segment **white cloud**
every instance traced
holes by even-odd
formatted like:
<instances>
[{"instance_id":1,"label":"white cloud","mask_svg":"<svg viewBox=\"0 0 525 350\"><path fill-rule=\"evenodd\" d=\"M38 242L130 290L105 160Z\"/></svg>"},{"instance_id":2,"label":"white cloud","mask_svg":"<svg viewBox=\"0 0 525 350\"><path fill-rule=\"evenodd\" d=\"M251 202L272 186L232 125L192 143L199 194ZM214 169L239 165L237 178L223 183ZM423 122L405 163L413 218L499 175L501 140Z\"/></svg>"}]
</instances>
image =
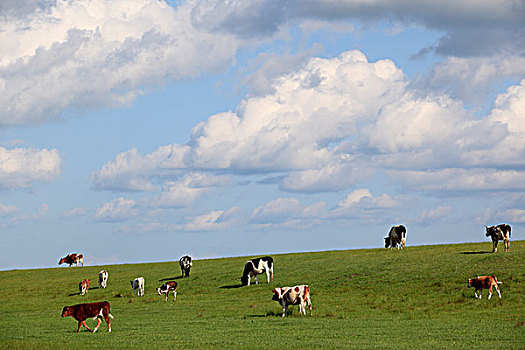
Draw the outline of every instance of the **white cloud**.
<instances>
[{"instance_id":1,"label":"white cloud","mask_svg":"<svg viewBox=\"0 0 525 350\"><path fill-rule=\"evenodd\" d=\"M375 222L380 222L386 219L387 213L392 212L401 207L402 203L402 199L397 199L385 193L378 196L374 196L369 189L361 188L353 191L344 198L338 201L336 206L330 210L328 214L330 218L348 218L346 219L361 218ZM378 213L382 213L379 217Z\"/></svg>"},{"instance_id":2,"label":"white cloud","mask_svg":"<svg viewBox=\"0 0 525 350\"><path fill-rule=\"evenodd\" d=\"M506 79L525 76L525 57L517 55L501 54L503 55L490 55L487 57L449 57L433 66L431 70L425 75L418 76L413 83L414 87L423 91L439 91L466 102L475 103L485 102L487 97L494 92L494 86Z\"/></svg>"},{"instance_id":3,"label":"white cloud","mask_svg":"<svg viewBox=\"0 0 525 350\"><path fill-rule=\"evenodd\" d=\"M6 204L0 203L0 217L8 217L12 216L17 213L20 209L17 207L13 205Z\"/></svg>"},{"instance_id":4,"label":"white cloud","mask_svg":"<svg viewBox=\"0 0 525 350\"><path fill-rule=\"evenodd\" d=\"M439 206L435 208L425 209L419 213L418 217L414 221L415 223L427 225L437 222L443 221L446 217L450 216L453 212L453 208L449 205L445 205L443 206Z\"/></svg>"},{"instance_id":5,"label":"white cloud","mask_svg":"<svg viewBox=\"0 0 525 350\"><path fill-rule=\"evenodd\" d=\"M43 149L21 148L7 149L0 146L0 189L11 189L28 187L38 182L48 182L53 180L60 174L61 160L59 153L56 149Z\"/></svg>"},{"instance_id":6,"label":"white cloud","mask_svg":"<svg viewBox=\"0 0 525 350\"><path fill-rule=\"evenodd\" d=\"M5 106L0 126L39 123L57 117L64 110L70 107L123 105L130 102L148 86L162 84L169 80L198 76L202 71L211 71L225 66L232 59L238 44L227 34L201 31L193 27L191 16L192 10L192 1L179 4L176 8L168 6L164 1L85 0L51 2L43 9L36 7L34 11L25 11L23 16L8 15L0 18L0 86L0 105Z\"/></svg>"},{"instance_id":7,"label":"white cloud","mask_svg":"<svg viewBox=\"0 0 525 350\"><path fill-rule=\"evenodd\" d=\"M229 181L227 177L200 173L188 173L183 178L178 181L169 181L165 182L160 195L155 197L151 202L151 206L156 207L170 207L175 208L187 206L204 194L213 191L215 187L220 187L226 185Z\"/></svg>"},{"instance_id":8,"label":"white cloud","mask_svg":"<svg viewBox=\"0 0 525 350\"><path fill-rule=\"evenodd\" d=\"M82 207L76 207L65 212L61 215L63 218L67 218L74 217L83 216L89 213L90 210L88 208Z\"/></svg>"},{"instance_id":9,"label":"white cloud","mask_svg":"<svg viewBox=\"0 0 525 350\"><path fill-rule=\"evenodd\" d=\"M139 211L134 200L130 199L125 199L121 197L104 204L102 207L98 208L94 217L94 221L107 222L118 222L128 220L137 216Z\"/></svg>"},{"instance_id":10,"label":"white cloud","mask_svg":"<svg viewBox=\"0 0 525 350\"><path fill-rule=\"evenodd\" d=\"M154 200L165 206L184 206L196 199L209 188L225 185L220 181L208 186L194 186L187 177L195 169L206 169L208 174L227 172L246 176L250 174L277 173L280 178L279 188L284 191L310 193L342 190L359 184L379 172L393 175L392 180L419 189L432 191L523 189L520 167L525 164L525 83L511 87L497 98L492 111L484 117L476 117L459 102L445 95L422 96L407 88L408 82L403 73L389 59L370 63L360 51L349 51L331 59L313 58L300 69L275 79L272 94L248 97L240 103L236 110L213 115L193 128L190 142L184 145L173 144L161 147L150 155L141 156L133 149L119 155L93 175L95 188L119 190L152 189L156 180L163 189L162 194Z\"/></svg>"}]
</instances>

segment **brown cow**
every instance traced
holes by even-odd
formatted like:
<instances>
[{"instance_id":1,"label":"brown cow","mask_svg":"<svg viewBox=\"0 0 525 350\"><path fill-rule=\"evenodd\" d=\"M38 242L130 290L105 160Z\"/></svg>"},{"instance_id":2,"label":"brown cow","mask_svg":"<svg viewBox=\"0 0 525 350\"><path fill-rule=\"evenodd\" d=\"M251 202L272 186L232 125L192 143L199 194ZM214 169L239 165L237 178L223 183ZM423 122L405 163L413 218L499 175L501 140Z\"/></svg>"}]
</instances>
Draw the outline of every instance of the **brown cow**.
<instances>
[{"instance_id":1,"label":"brown cow","mask_svg":"<svg viewBox=\"0 0 525 350\"><path fill-rule=\"evenodd\" d=\"M76 263L76 267L77 265L78 267L79 263L83 266L83 256L82 254L72 253L70 254L69 254L63 258L60 259L58 265L62 265L60 264L65 263L69 264L69 266Z\"/></svg>"},{"instance_id":2,"label":"brown cow","mask_svg":"<svg viewBox=\"0 0 525 350\"><path fill-rule=\"evenodd\" d=\"M489 294L488 299L491 299L492 295L492 287L495 287L500 299L501 297L500 291L498 285L503 282L498 282L496 276L492 275L493 276L479 276L476 278L468 280L468 287L475 287L475 297L478 298L477 291L480 291L479 295L479 299L481 299L483 289L489 289Z\"/></svg>"},{"instance_id":3,"label":"brown cow","mask_svg":"<svg viewBox=\"0 0 525 350\"><path fill-rule=\"evenodd\" d=\"M90 280L86 279L83 279L79 284L79 289L80 295L84 296L88 291L90 284Z\"/></svg>"},{"instance_id":4,"label":"brown cow","mask_svg":"<svg viewBox=\"0 0 525 350\"><path fill-rule=\"evenodd\" d=\"M71 306L64 306L61 317L66 317L71 316L78 321L78 326L77 333L79 333L82 325L91 332L94 333L98 330L99 327L102 322L103 317L108 326L108 331L111 332L111 326L110 322L109 317L114 318L110 313L110 306L109 302L106 301L102 302L79 304ZM98 323L92 332L90 328L86 326L85 321L87 318L91 318L95 319L98 318Z\"/></svg>"},{"instance_id":5,"label":"brown cow","mask_svg":"<svg viewBox=\"0 0 525 350\"><path fill-rule=\"evenodd\" d=\"M168 295L170 291L173 291L174 297L174 301L176 300L177 290L178 283L175 281L168 281L158 288L157 291L159 295L165 294L165 301L168 301Z\"/></svg>"}]
</instances>

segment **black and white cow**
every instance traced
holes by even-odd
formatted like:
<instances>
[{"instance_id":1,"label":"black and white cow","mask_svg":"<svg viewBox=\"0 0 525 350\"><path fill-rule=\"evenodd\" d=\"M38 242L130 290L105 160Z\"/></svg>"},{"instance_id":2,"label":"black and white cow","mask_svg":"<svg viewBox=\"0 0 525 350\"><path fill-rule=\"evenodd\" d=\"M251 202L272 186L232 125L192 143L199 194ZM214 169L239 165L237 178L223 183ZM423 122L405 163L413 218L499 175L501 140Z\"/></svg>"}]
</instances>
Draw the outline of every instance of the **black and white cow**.
<instances>
[{"instance_id":1,"label":"black and white cow","mask_svg":"<svg viewBox=\"0 0 525 350\"><path fill-rule=\"evenodd\" d=\"M174 297L174 301L176 300L177 290L178 283L175 281L168 281L158 288L157 291L159 295L165 294L165 301L169 300L168 299L168 295L170 291L173 291Z\"/></svg>"},{"instance_id":2,"label":"black and white cow","mask_svg":"<svg viewBox=\"0 0 525 350\"><path fill-rule=\"evenodd\" d=\"M130 282L133 290L133 295L137 290L137 295L140 297L144 296L144 288L145 282L144 277L139 277Z\"/></svg>"},{"instance_id":3,"label":"black and white cow","mask_svg":"<svg viewBox=\"0 0 525 350\"><path fill-rule=\"evenodd\" d=\"M191 266L192 268L192 258L189 256L187 255L180 258L179 263L182 273L182 277L189 277Z\"/></svg>"},{"instance_id":4,"label":"black and white cow","mask_svg":"<svg viewBox=\"0 0 525 350\"><path fill-rule=\"evenodd\" d=\"M486 236L491 237L493 244L493 252L497 252L497 246L499 240L503 240L505 247L505 252L510 251L510 243L511 229L510 225L506 224L501 224L494 226L485 226L486 230Z\"/></svg>"},{"instance_id":5,"label":"black and white cow","mask_svg":"<svg viewBox=\"0 0 525 350\"><path fill-rule=\"evenodd\" d=\"M250 260L246 262L241 280L243 286L250 285L251 277L255 276L256 285L258 284L257 275L266 272L267 278L267 283L270 283L270 273L272 282L273 280L273 258L269 256L264 257L256 258Z\"/></svg>"},{"instance_id":6,"label":"black and white cow","mask_svg":"<svg viewBox=\"0 0 525 350\"><path fill-rule=\"evenodd\" d=\"M399 249L404 249L404 248L406 244L406 230L405 226L401 225L396 225L392 227L391 228L388 235L389 236L384 238L385 242L385 248L389 248L392 249L393 247L397 247Z\"/></svg>"},{"instance_id":7,"label":"black and white cow","mask_svg":"<svg viewBox=\"0 0 525 350\"><path fill-rule=\"evenodd\" d=\"M105 289L107 287L108 273L106 270L101 270L99 273L99 283L100 287L104 288Z\"/></svg>"}]
</instances>

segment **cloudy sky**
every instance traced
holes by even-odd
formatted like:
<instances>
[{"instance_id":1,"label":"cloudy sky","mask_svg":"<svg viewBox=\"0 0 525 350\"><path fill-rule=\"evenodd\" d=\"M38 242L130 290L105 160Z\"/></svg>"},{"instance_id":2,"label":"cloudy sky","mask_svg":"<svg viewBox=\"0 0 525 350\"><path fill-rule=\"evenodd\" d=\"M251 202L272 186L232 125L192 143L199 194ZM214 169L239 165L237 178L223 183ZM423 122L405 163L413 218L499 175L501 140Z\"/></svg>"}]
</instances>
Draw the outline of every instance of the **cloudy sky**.
<instances>
[{"instance_id":1,"label":"cloudy sky","mask_svg":"<svg viewBox=\"0 0 525 350\"><path fill-rule=\"evenodd\" d=\"M0 2L0 269L53 266L68 252L83 252L87 264L177 260L184 253L199 258L370 247L381 247L390 225L403 223L408 229L408 245L487 241L483 226L506 222L513 226L513 240L525 238L525 2L518 0L415 1L297 0L166 1L162 0L8 0Z\"/></svg>"}]
</instances>

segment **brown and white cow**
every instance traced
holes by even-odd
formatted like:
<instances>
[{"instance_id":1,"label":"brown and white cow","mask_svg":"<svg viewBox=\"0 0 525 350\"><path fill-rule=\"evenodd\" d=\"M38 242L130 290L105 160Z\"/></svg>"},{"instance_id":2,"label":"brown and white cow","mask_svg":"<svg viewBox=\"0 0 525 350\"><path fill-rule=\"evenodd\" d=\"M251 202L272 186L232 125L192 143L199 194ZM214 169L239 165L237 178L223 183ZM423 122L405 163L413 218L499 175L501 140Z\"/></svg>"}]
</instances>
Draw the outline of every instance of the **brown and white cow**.
<instances>
[{"instance_id":1,"label":"brown and white cow","mask_svg":"<svg viewBox=\"0 0 525 350\"><path fill-rule=\"evenodd\" d=\"M310 289L308 285L300 285L292 287L284 287L276 288L272 290L273 295L272 300L278 301L281 305L283 309L282 317L286 317L289 304L290 305L299 305L299 312L306 315L306 305L307 303L310 311L310 316L312 316L312 306L310 294Z\"/></svg>"},{"instance_id":2,"label":"brown and white cow","mask_svg":"<svg viewBox=\"0 0 525 350\"><path fill-rule=\"evenodd\" d=\"M505 252L510 251L510 243L511 229L510 225L506 224L501 224L494 226L485 226L486 230L486 236L491 237L493 244L493 252L497 252L497 246L499 240L503 240L505 247Z\"/></svg>"},{"instance_id":3,"label":"brown and white cow","mask_svg":"<svg viewBox=\"0 0 525 350\"><path fill-rule=\"evenodd\" d=\"M157 291L159 295L165 294L165 301L168 301L168 295L170 291L173 291L174 297L174 301L176 300L177 290L178 283L175 281L168 281L158 288Z\"/></svg>"},{"instance_id":4,"label":"brown and white cow","mask_svg":"<svg viewBox=\"0 0 525 350\"><path fill-rule=\"evenodd\" d=\"M63 258L60 259L58 265L65 263L69 264L69 266L76 264L77 267L80 263L83 267L83 256L82 254L72 253L70 254L69 254Z\"/></svg>"},{"instance_id":5,"label":"brown and white cow","mask_svg":"<svg viewBox=\"0 0 525 350\"><path fill-rule=\"evenodd\" d=\"M491 299L492 295L492 287L496 287L495 288L498 294L499 298L501 298L501 294L498 285L503 282L498 282L496 276L492 275L493 276L479 276L476 278L468 280L468 287L475 287L475 297L481 299L483 289L489 289L489 294L488 299ZM478 289L480 291L479 298L477 294Z\"/></svg>"},{"instance_id":6,"label":"brown and white cow","mask_svg":"<svg viewBox=\"0 0 525 350\"><path fill-rule=\"evenodd\" d=\"M88 291L89 289L90 284L90 280L88 279L84 279L80 282L79 283L79 289L80 295L84 296Z\"/></svg>"},{"instance_id":7,"label":"brown and white cow","mask_svg":"<svg viewBox=\"0 0 525 350\"><path fill-rule=\"evenodd\" d=\"M92 333L96 332L102 322L103 317L108 326L108 331L111 332L111 326L110 322L109 317L114 318L110 313L110 306L109 302L106 301L102 302L79 304L71 306L64 306L61 317L66 317L71 316L78 321L78 326L77 333L80 332L81 324ZM86 326L85 321L88 318L98 319L98 323L93 331L88 327Z\"/></svg>"}]
</instances>

